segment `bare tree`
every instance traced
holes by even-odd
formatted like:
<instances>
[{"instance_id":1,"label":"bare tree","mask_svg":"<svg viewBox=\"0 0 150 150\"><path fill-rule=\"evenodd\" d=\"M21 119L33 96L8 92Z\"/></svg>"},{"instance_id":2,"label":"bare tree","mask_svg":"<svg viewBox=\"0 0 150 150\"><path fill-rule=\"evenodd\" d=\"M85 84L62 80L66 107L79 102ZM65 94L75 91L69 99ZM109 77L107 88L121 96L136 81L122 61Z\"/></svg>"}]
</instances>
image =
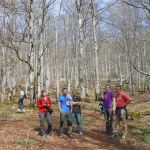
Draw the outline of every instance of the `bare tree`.
<instances>
[{"instance_id":1,"label":"bare tree","mask_svg":"<svg viewBox=\"0 0 150 150\"><path fill-rule=\"evenodd\" d=\"M96 30L96 15L95 11L96 7L94 1L95 0L91 0L91 4L92 16L93 33L93 42L94 56L94 63L95 77L95 89L96 99L98 99L100 91L99 78L99 72L98 67L99 69L98 62L98 53L97 55L98 49L97 39Z\"/></svg>"},{"instance_id":2,"label":"bare tree","mask_svg":"<svg viewBox=\"0 0 150 150\"><path fill-rule=\"evenodd\" d=\"M76 7L78 15L79 31L79 42L80 46L79 57L78 61L79 59L79 82L81 90L80 89L81 98L84 99L86 98L85 82L85 76L84 61L84 19L81 12L82 12L83 0L76 0Z\"/></svg>"}]
</instances>

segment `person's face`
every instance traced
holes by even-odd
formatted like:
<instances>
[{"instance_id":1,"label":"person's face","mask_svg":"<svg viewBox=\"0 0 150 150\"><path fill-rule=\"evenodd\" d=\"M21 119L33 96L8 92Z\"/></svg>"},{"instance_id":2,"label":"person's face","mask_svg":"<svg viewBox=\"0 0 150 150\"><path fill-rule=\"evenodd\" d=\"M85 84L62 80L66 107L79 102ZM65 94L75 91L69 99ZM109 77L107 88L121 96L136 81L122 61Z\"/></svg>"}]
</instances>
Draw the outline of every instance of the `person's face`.
<instances>
[{"instance_id":1,"label":"person's face","mask_svg":"<svg viewBox=\"0 0 150 150\"><path fill-rule=\"evenodd\" d=\"M73 96L77 96L77 91L73 91Z\"/></svg>"},{"instance_id":2,"label":"person's face","mask_svg":"<svg viewBox=\"0 0 150 150\"><path fill-rule=\"evenodd\" d=\"M108 86L107 85L105 89L107 90L105 91L110 91L110 87Z\"/></svg>"},{"instance_id":3,"label":"person's face","mask_svg":"<svg viewBox=\"0 0 150 150\"><path fill-rule=\"evenodd\" d=\"M44 91L43 94L44 98L47 94L46 91Z\"/></svg>"},{"instance_id":4,"label":"person's face","mask_svg":"<svg viewBox=\"0 0 150 150\"><path fill-rule=\"evenodd\" d=\"M120 93L121 89L120 87L116 87L115 90L116 88L116 93Z\"/></svg>"},{"instance_id":5,"label":"person's face","mask_svg":"<svg viewBox=\"0 0 150 150\"><path fill-rule=\"evenodd\" d=\"M66 88L64 91L63 89L63 95L67 95L68 90L67 92Z\"/></svg>"}]
</instances>

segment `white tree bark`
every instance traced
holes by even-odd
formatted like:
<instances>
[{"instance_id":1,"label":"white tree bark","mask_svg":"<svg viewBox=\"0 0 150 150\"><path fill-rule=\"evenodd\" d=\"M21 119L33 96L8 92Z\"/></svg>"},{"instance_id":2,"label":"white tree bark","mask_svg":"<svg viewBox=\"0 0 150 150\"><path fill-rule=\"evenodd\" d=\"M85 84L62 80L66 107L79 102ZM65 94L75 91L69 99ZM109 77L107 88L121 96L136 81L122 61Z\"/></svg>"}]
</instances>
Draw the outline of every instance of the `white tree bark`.
<instances>
[{"instance_id":1,"label":"white tree bark","mask_svg":"<svg viewBox=\"0 0 150 150\"><path fill-rule=\"evenodd\" d=\"M98 59L98 53L97 55L98 49L97 41L96 28L96 18L95 9L96 9L94 5L94 0L92 0L91 3L92 7L91 5L92 9L92 23L93 27L92 25L93 31L93 41L94 55L94 64L95 78L95 94L98 95L99 95L100 91L99 78L99 72L98 68L99 70ZM97 95L96 98L97 100Z\"/></svg>"},{"instance_id":2,"label":"white tree bark","mask_svg":"<svg viewBox=\"0 0 150 150\"><path fill-rule=\"evenodd\" d=\"M44 28L45 20L45 15L47 14L43 13L46 11L44 11L46 6L46 0L42 0L40 3L40 11L39 26L40 26L38 36L39 47L38 52L38 62L37 67L38 67L37 71L38 70L37 74L38 84L38 98L40 95L42 89L43 91L44 86L43 88L44 76L44 34L45 28L44 30L45 26Z\"/></svg>"},{"instance_id":3,"label":"white tree bark","mask_svg":"<svg viewBox=\"0 0 150 150\"><path fill-rule=\"evenodd\" d=\"M59 70L58 55L58 31L56 23L56 14L55 10L56 12L55 7L55 3L53 3L53 10L54 24L55 38L55 42L54 47L55 45L54 49L55 51L54 55L55 53L54 57L55 55L54 60L54 65L55 67L54 66L55 71L55 75L56 89L56 98L58 98L60 93L59 88Z\"/></svg>"},{"instance_id":4,"label":"white tree bark","mask_svg":"<svg viewBox=\"0 0 150 150\"><path fill-rule=\"evenodd\" d=\"M79 49L80 47L79 56L79 78L80 92L81 98L84 99L86 98L86 89L85 76L84 61L85 61L84 58L84 19L81 13L82 1L83 0L76 0L76 7L78 15L78 19L79 31Z\"/></svg>"},{"instance_id":5,"label":"white tree bark","mask_svg":"<svg viewBox=\"0 0 150 150\"><path fill-rule=\"evenodd\" d=\"M5 59L5 55L6 51L4 47L2 49L2 53L3 65L2 63L3 67L2 80L2 89L1 98L1 102L4 102L5 101L5 97L6 89L5 90L6 86L5 88L6 82L6 68Z\"/></svg>"},{"instance_id":6,"label":"white tree bark","mask_svg":"<svg viewBox=\"0 0 150 150\"><path fill-rule=\"evenodd\" d=\"M30 0L29 11L29 35L30 51L29 60L30 64L32 67L31 69L30 67L29 75L30 91L31 96L30 99L31 105L34 106L35 102L35 82L34 84L35 80L35 73L33 68L34 64L34 49L33 36L34 30L33 32L34 28L34 24L33 11L33 0Z\"/></svg>"}]
</instances>

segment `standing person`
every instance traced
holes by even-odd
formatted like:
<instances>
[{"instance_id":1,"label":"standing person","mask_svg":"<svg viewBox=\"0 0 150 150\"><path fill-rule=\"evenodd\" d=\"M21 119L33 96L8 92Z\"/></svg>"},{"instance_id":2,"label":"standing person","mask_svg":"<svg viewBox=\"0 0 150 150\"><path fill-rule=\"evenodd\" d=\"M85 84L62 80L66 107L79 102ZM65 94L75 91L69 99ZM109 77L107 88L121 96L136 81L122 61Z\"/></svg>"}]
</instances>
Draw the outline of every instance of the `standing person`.
<instances>
[{"instance_id":1,"label":"standing person","mask_svg":"<svg viewBox=\"0 0 150 150\"><path fill-rule=\"evenodd\" d=\"M72 118L72 123L73 123L75 117L77 126L77 132L81 135L82 135L81 126L81 107L80 109L81 103L81 99L78 95L77 90L73 90L72 94L73 102Z\"/></svg>"},{"instance_id":2,"label":"standing person","mask_svg":"<svg viewBox=\"0 0 150 150\"><path fill-rule=\"evenodd\" d=\"M42 90L41 93L41 95L37 103L37 107L39 108L40 115L39 113L40 123L40 130L39 134L43 137L47 136L46 135L46 131L44 127L44 120L46 119L48 124L47 133L48 135L52 135L52 119L51 115L50 108L52 104L52 103L51 99L47 96L47 94L45 90Z\"/></svg>"},{"instance_id":3,"label":"standing person","mask_svg":"<svg viewBox=\"0 0 150 150\"><path fill-rule=\"evenodd\" d=\"M20 94L18 102L19 108L18 107L18 112L25 112L24 107L23 101L26 97L26 95L24 91L21 91Z\"/></svg>"},{"instance_id":4,"label":"standing person","mask_svg":"<svg viewBox=\"0 0 150 150\"><path fill-rule=\"evenodd\" d=\"M116 92L115 96L116 102L116 128L117 126L121 129L122 129L123 134L122 137L123 139L127 137L127 110L126 108L128 104L129 104L131 100L130 96L123 91L122 90L120 85L116 86Z\"/></svg>"},{"instance_id":5,"label":"standing person","mask_svg":"<svg viewBox=\"0 0 150 150\"><path fill-rule=\"evenodd\" d=\"M104 116L106 124L106 132L111 135L113 134L114 123L114 119L115 107L116 107L114 95L112 91L111 92L110 87L111 86L107 85L105 86L105 90L102 95L103 99L104 111L105 109L104 114Z\"/></svg>"},{"instance_id":6,"label":"standing person","mask_svg":"<svg viewBox=\"0 0 150 150\"><path fill-rule=\"evenodd\" d=\"M66 119L68 127L68 135L71 139L73 137L72 134L72 123L71 119L72 105L72 98L70 94L68 93L67 88L63 88L62 90L62 94L63 95L59 96L58 101L58 105L60 112L60 137L63 137L63 128L65 119Z\"/></svg>"}]
</instances>

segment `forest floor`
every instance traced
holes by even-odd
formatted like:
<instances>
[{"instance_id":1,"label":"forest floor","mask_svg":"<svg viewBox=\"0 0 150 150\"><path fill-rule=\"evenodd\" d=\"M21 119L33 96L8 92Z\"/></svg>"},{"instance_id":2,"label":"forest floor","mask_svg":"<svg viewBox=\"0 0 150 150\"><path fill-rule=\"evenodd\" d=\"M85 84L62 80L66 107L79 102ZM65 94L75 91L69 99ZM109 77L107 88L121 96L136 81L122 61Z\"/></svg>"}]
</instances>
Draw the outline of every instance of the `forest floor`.
<instances>
[{"instance_id":1,"label":"forest floor","mask_svg":"<svg viewBox=\"0 0 150 150\"><path fill-rule=\"evenodd\" d=\"M134 96L132 102L129 107L129 112L137 111L143 114L141 119L134 118L133 120L129 119L128 121L129 131L129 135L127 141L122 141L118 138L112 138L105 133L105 127L103 115L98 110L98 102L88 103L84 102L82 108L82 120L83 136L76 134L76 125L74 124L73 128L73 132L74 138L70 139L66 134L63 138L58 137L59 121L59 113L57 109L57 105L54 101L53 110L54 108L53 120L53 124L54 136L48 136L45 138L41 138L38 134L39 122L38 109L32 110L28 108L28 101L25 113L16 113L17 108L17 104L0 104L0 150L26 150L24 149L33 150L50 150L48 149L55 150L114 150L150 150L150 114L149 116L150 108L150 94L145 94L140 96Z\"/></svg>"}]
</instances>

